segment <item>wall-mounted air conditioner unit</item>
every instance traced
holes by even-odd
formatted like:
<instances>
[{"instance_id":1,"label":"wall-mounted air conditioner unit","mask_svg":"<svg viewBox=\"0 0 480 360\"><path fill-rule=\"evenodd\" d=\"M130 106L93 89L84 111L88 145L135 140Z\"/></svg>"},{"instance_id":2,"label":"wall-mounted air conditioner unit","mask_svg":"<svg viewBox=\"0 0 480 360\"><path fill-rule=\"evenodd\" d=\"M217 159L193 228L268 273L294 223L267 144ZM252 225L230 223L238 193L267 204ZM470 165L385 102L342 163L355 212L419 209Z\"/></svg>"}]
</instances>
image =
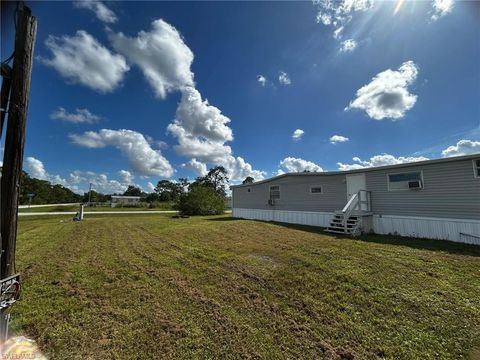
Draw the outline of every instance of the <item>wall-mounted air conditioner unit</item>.
<instances>
[{"instance_id":1,"label":"wall-mounted air conditioner unit","mask_svg":"<svg viewBox=\"0 0 480 360\"><path fill-rule=\"evenodd\" d=\"M414 190L418 189L422 189L422 182L419 180L415 180L413 181L409 181L408 184L408 188Z\"/></svg>"}]
</instances>

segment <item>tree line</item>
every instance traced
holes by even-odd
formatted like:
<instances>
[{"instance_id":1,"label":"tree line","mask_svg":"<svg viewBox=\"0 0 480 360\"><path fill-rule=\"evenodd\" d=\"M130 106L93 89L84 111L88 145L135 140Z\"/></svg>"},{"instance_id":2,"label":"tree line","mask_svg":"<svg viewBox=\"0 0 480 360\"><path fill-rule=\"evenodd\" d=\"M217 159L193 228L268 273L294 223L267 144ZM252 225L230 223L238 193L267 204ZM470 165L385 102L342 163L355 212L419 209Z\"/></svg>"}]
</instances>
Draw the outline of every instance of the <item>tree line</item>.
<instances>
[{"instance_id":1,"label":"tree line","mask_svg":"<svg viewBox=\"0 0 480 360\"><path fill-rule=\"evenodd\" d=\"M124 193L117 195L132 196L140 196L143 201L151 204L156 202L173 203L180 212L187 215L203 215L223 213L227 197L227 188L229 184L229 180L226 169L220 165L209 170L205 176L200 176L192 181L185 178L180 178L176 181L166 180L160 180L152 193L145 193L138 187L130 185ZM57 184L53 185L49 181L32 178L26 172L22 171L20 183L20 204L44 204L88 202L90 196L90 202L107 202L111 201L111 195L99 193L93 190L80 195L61 185ZM251 183L255 180L251 177L247 177L242 183Z\"/></svg>"}]
</instances>

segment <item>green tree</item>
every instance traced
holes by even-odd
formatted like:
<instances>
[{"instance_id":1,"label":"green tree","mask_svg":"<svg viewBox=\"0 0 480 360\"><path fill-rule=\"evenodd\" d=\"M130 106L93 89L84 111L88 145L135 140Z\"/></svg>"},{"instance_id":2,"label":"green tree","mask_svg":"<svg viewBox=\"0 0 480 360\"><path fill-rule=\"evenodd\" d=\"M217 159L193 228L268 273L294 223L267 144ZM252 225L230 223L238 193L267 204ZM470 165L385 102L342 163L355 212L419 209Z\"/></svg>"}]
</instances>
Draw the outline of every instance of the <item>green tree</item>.
<instances>
[{"instance_id":1,"label":"green tree","mask_svg":"<svg viewBox=\"0 0 480 360\"><path fill-rule=\"evenodd\" d=\"M180 184L169 180L160 180L157 184L155 191L159 196L159 201L171 201L176 202L184 191Z\"/></svg>"},{"instance_id":2,"label":"green tree","mask_svg":"<svg viewBox=\"0 0 480 360\"><path fill-rule=\"evenodd\" d=\"M140 188L133 185L129 185L127 189L123 194L123 196L140 196L142 195L142 191Z\"/></svg>"},{"instance_id":3,"label":"green tree","mask_svg":"<svg viewBox=\"0 0 480 360\"><path fill-rule=\"evenodd\" d=\"M254 182L254 178L250 176L246 177L243 181L242 184L250 184Z\"/></svg>"},{"instance_id":4,"label":"green tree","mask_svg":"<svg viewBox=\"0 0 480 360\"><path fill-rule=\"evenodd\" d=\"M179 184L183 194L185 192L188 190L190 183L190 181L186 178L179 178L178 180L178 184Z\"/></svg>"},{"instance_id":5,"label":"green tree","mask_svg":"<svg viewBox=\"0 0 480 360\"><path fill-rule=\"evenodd\" d=\"M81 202L82 196L73 192L69 189L61 185L52 185L49 181L32 178L26 172L22 171L20 179L19 198L20 205L30 204L30 196L31 198L31 204L43 204L66 203Z\"/></svg>"},{"instance_id":6,"label":"green tree","mask_svg":"<svg viewBox=\"0 0 480 360\"><path fill-rule=\"evenodd\" d=\"M156 202L156 201L160 201L160 199L159 195L155 192L151 193L150 193L145 197L145 201L150 204Z\"/></svg>"},{"instance_id":7,"label":"green tree","mask_svg":"<svg viewBox=\"0 0 480 360\"><path fill-rule=\"evenodd\" d=\"M189 193L185 193L180 196L178 203L178 209L182 214L189 215L212 215L223 214L225 207L225 201L223 197L215 191L212 187L208 186L197 185L190 188Z\"/></svg>"},{"instance_id":8,"label":"green tree","mask_svg":"<svg viewBox=\"0 0 480 360\"><path fill-rule=\"evenodd\" d=\"M210 187L219 195L224 198L226 197L226 187L228 186L229 180L226 169L222 166L218 166L209 170L209 171L205 176L197 178L194 183L191 184L190 187L195 187L199 185L201 186Z\"/></svg>"}]
</instances>

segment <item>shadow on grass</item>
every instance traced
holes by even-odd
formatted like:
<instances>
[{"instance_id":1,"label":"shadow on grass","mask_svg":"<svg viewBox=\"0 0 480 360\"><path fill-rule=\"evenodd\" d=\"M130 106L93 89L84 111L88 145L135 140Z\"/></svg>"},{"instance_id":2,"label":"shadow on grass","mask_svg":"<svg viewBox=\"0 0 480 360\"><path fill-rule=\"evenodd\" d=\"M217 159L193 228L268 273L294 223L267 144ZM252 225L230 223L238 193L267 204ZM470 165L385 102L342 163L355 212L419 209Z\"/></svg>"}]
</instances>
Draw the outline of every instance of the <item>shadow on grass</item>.
<instances>
[{"instance_id":1,"label":"shadow on grass","mask_svg":"<svg viewBox=\"0 0 480 360\"><path fill-rule=\"evenodd\" d=\"M225 216L213 218L208 219L209 221L226 222L233 221L246 220L248 219L245 219L233 217L229 215L225 215Z\"/></svg>"},{"instance_id":2,"label":"shadow on grass","mask_svg":"<svg viewBox=\"0 0 480 360\"><path fill-rule=\"evenodd\" d=\"M459 254L480 257L480 246L444 240L440 240L421 238L406 237L395 235L367 234L355 238L351 238L346 235L327 233L324 228L298 224L293 224L259 220L249 220L262 223L273 224L291 229L299 230L340 239L348 238L371 243L384 244L400 246L405 246L416 249L436 251L443 251L455 254ZM233 222L232 221L248 220L229 216L224 217L209 219L209 221Z\"/></svg>"}]
</instances>

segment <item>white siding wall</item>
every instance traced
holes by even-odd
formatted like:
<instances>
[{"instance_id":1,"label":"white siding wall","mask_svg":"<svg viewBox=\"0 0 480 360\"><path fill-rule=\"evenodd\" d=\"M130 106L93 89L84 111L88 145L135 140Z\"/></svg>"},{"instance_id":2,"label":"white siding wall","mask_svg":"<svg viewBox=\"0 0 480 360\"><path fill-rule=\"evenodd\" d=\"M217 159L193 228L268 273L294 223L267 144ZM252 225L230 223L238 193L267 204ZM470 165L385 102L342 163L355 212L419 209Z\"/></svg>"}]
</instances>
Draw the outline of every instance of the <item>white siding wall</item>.
<instances>
[{"instance_id":1,"label":"white siding wall","mask_svg":"<svg viewBox=\"0 0 480 360\"><path fill-rule=\"evenodd\" d=\"M475 244L480 245L480 220L474 220L452 219L438 218L416 217L384 215L374 215L372 223L373 232L380 234L396 234L404 236L436 239ZM232 214L235 217L249 219L308 225L312 226L327 227L335 213L320 212L292 211L234 208Z\"/></svg>"}]
</instances>

